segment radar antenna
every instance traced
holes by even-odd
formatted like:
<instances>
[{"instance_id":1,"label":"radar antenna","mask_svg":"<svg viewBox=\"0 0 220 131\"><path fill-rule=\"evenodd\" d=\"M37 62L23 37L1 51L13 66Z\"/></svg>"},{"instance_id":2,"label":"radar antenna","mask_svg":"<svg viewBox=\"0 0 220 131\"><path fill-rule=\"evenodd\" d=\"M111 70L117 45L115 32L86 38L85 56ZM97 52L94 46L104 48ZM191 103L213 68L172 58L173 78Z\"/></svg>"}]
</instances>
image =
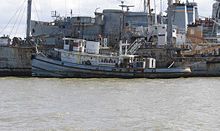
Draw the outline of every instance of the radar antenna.
<instances>
[{"instance_id":1,"label":"radar antenna","mask_svg":"<svg viewBox=\"0 0 220 131\"><path fill-rule=\"evenodd\" d=\"M128 12L132 6L133 7L135 6L133 5L125 5L123 0L122 2L121 0L121 5L119 5L122 9L123 12L125 7L126 9L127 13Z\"/></svg>"}]
</instances>

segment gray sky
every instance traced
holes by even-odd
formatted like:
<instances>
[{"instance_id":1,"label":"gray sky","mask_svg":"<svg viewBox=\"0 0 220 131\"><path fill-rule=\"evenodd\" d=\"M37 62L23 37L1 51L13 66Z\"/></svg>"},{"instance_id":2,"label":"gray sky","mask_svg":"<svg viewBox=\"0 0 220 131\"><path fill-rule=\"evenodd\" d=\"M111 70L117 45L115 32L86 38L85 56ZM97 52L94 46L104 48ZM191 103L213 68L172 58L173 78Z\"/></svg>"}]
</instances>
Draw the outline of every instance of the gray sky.
<instances>
[{"instance_id":1,"label":"gray sky","mask_svg":"<svg viewBox=\"0 0 220 131\"><path fill-rule=\"evenodd\" d=\"M66 16L70 15L70 11L72 8L73 12L73 15L76 16L82 15L85 16L94 16L93 13L94 12L96 8L101 8L97 11L101 11L108 8L120 9L118 5L120 4L120 0L33 0L32 13L32 19L46 21L52 21L51 15L51 11L57 10L56 11L62 16ZM0 0L1 1L0 8L0 37L4 34L12 36L24 36L25 32L26 12L26 1L28 0ZM211 15L212 5L214 2L214 0L195 0L194 1L198 3L199 7L199 14L202 16L210 17ZM132 11L142 11L143 9L143 1L145 0L124 0L126 5L134 5L136 6L130 10ZM156 2L157 8L159 11L160 7L160 0L155 0ZM163 10L167 9L166 8L167 0L163 0ZM3 28L7 25L8 24L7 28ZM181 0L182 2L186 0ZM153 0L151 0L153 4ZM193 0L189 0L189 1L193 1ZM13 15L16 14L16 16ZM20 11L20 16L19 14Z\"/></svg>"}]
</instances>

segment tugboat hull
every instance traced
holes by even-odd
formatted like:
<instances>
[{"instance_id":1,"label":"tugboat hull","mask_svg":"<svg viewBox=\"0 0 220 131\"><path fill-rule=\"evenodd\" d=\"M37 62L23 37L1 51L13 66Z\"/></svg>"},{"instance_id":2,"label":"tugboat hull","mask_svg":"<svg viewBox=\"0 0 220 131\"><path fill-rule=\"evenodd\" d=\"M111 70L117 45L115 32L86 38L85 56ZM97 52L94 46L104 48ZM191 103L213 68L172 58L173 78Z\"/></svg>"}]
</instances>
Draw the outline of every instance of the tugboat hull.
<instances>
[{"instance_id":1,"label":"tugboat hull","mask_svg":"<svg viewBox=\"0 0 220 131\"><path fill-rule=\"evenodd\" d=\"M32 60L32 74L33 76L42 77L48 77L69 78L175 78L188 76L186 75L191 72L189 68L183 68L163 69L136 69L124 68L108 67L96 66L77 64L69 63L51 59L43 56L37 55Z\"/></svg>"}]
</instances>

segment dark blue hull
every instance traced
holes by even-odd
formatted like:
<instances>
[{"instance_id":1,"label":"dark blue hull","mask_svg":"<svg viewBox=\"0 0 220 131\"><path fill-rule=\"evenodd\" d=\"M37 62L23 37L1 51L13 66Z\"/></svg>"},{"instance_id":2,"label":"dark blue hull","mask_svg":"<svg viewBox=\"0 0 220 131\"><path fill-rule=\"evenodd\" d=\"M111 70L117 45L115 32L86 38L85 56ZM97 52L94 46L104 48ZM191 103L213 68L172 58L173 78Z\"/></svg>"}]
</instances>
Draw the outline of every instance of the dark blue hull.
<instances>
[{"instance_id":1,"label":"dark blue hull","mask_svg":"<svg viewBox=\"0 0 220 131\"><path fill-rule=\"evenodd\" d=\"M111 67L97 66L85 65L68 63L57 60L55 60L48 58L40 56L36 56L36 57L32 59L32 72L33 76L44 77L49 77L70 78L172 78L185 77L190 71L186 69L175 68L171 69L141 69L119 68Z\"/></svg>"}]
</instances>

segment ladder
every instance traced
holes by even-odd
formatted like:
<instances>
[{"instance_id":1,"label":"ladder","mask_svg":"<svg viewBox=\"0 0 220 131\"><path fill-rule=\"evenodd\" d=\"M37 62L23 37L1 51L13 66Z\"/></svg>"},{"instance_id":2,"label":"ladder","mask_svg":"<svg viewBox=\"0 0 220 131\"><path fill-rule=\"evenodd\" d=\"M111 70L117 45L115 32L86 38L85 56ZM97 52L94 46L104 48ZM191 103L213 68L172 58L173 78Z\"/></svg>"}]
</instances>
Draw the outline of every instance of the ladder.
<instances>
[{"instance_id":1,"label":"ladder","mask_svg":"<svg viewBox=\"0 0 220 131\"><path fill-rule=\"evenodd\" d=\"M146 44L146 42L145 38L137 38L128 48L128 54L133 55L135 54L137 50L142 46L140 45Z\"/></svg>"}]
</instances>

